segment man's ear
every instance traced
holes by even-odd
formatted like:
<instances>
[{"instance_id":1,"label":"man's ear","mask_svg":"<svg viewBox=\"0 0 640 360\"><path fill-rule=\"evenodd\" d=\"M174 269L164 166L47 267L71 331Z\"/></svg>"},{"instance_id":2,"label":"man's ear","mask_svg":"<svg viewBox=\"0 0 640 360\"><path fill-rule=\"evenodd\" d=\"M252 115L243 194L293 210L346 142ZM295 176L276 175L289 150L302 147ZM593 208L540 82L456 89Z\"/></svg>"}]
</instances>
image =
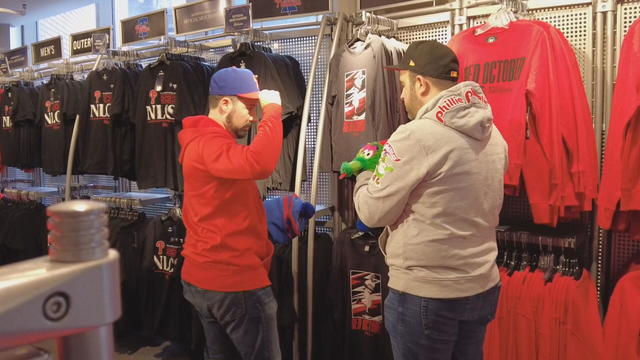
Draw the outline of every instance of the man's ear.
<instances>
[{"instance_id":1,"label":"man's ear","mask_svg":"<svg viewBox=\"0 0 640 360\"><path fill-rule=\"evenodd\" d=\"M233 101L231 98L227 97L223 97L220 101L219 107L222 114L226 115L227 114L231 112L233 108Z\"/></svg>"},{"instance_id":2,"label":"man's ear","mask_svg":"<svg viewBox=\"0 0 640 360\"><path fill-rule=\"evenodd\" d=\"M416 94L421 97L425 97L429 94L431 86L431 85L425 77L418 75L414 84L415 88Z\"/></svg>"}]
</instances>

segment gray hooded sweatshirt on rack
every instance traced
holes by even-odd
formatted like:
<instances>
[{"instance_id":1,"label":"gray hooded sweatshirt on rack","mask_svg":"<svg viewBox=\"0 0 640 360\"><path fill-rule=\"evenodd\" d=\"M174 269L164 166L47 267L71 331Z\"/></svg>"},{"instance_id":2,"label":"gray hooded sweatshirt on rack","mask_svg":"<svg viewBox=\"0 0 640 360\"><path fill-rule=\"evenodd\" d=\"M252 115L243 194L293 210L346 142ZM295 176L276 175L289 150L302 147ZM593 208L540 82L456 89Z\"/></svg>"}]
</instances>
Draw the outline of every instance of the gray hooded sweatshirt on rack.
<instances>
[{"instance_id":1,"label":"gray hooded sweatshirt on rack","mask_svg":"<svg viewBox=\"0 0 640 360\"><path fill-rule=\"evenodd\" d=\"M380 245L389 266L389 288L427 298L457 298L478 294L496 285L499 281L499 273L495 263L497 252L495 233L503 200L503 177L507 167L507 144L493 122L492 111L479 85L473 82L463 82L443 92L419 110L415 120L399 127L385 144L379 164L374 172L362 172L357 178L354 199L359 218L370 227L386 227L380 239Z\"/></svg>"}]
</instances>

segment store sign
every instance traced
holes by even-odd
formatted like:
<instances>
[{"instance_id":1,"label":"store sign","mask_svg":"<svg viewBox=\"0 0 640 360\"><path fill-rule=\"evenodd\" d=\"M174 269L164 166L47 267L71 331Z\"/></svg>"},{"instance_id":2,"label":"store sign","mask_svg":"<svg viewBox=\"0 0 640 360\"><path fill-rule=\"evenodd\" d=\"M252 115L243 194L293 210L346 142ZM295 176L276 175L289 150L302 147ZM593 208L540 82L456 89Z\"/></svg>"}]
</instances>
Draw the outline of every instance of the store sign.
<instances>
[{"instance_id":1,"label":"store sign","mask_svg":"<svg viewBox=\"0 0 640 360\"><path fill-rule=\"evenodd\" d=\"M231 0L207 0L179 6L174 8L174 16L176 35L182 35L208 31L213 29L222 27L225 23L224 14L224 9L231 4Z\"/></svg>"},{"instance_id":2,"label":"store sign","mask_svg":"<svg viewBox=\"0 0 640 360\"><path fill-rule=\"evenodd\" d=\"M39 64L44 63L50 61L57 60L62 58L62 50L61 37L60 36L35 43L30 46L32 46L33 64Z\"/></svg>"},{"instance_id":3,"label":"store sign","mask_svg":"<svg viewBox=\"0 0 640 360\"><path fill-rule=\"evenodd\" d=\"M247 4L249 5L244 5L226 8L225 11L225 33L231 33L244 31L252 29L252 25L251 4Z\"/></svg>"},{"instance_id":4,"label":"store sign","mask_svg":"<svg viewBox=\"0 0 640 360\"><path fill-rule=\"evenodd\" d=\"M20 69L29 66L28 47L24 45L23 47L17 48L9 51L4 54L5 56L10 70Z\"/></svg>"},{"instance_id":5,"label":"store sign","mask_svg":"<svg viewBox=\"0 0 640 360\"><path fill-rule=\"evenodd\" d=\"M106 36L107 41L106 48L109 48L110 41L111 35L111 27L106 27L79 33L73 34L70 36L71 52L71 56L87 55L93 53L93 34Z\"/></svg>"},{"instance_id":6,"label":"store sign","mask_svg":"<svg viewBox=\"0 0 640 360\"><path fill-rule=\"evenodd\" d=\"M92 53L95 54L102 54L106 53L106 50L110 48L110 44L109 35L105 34L92 34Z\"/></svg>"},{"instance_id":7,"label":"store sign","mask_svg":"<svg viewBox=\"0 0 640 360\"><path fill-rule=\"evenodd\" d=\"M121 20L121 25L122 45L128 45L134 43L156 39L167 35L166 9L161 9L161 10L132 17Z\"/></svg>"},{"instance_id":8,"label":"store sign","mask_svg":"<svg viewBox=\"0 0 640 360\"><path fill-rule=\"evenodd\" d=\"M331 12L330 1L326 0L249 0L249 2L252 6L252 11L253 19L262 19L286 16L291 16L307 14L322 13Z\"/></svg>"},{"instance_id":9,"label":"store sign","mask_svg":"<svg viewBox=\"0 0 640 360\"><path fill-rule=\"evenodd\" d=\"M6 57L2 56L4 57L0 57L0 74L4 75L8 75L9 73L9 69L7 65L7 62Z\"/></svg>"},{"instance_id":10,"label":"store sign","mask_svg":"<svg viewBox=\"0 0 640 360\"><path fill-rule=\"evenodd\" d=\"M381 0L359 0L359 10L367 10L379 8L402 5L404 3L408 3L413 1Z\"/></svg>"}]
</instances>

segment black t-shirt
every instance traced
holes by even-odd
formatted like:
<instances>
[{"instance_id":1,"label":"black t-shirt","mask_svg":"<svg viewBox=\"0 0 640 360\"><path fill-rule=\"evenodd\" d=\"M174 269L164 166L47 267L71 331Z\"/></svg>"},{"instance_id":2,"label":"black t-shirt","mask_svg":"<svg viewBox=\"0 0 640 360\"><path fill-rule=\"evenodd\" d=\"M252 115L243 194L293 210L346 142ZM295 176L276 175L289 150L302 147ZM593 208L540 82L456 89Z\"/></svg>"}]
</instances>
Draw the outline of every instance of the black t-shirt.
<instances>
[{"instance_id":1,"label":"black t-shirt","mask_svg":"<svg viewBox=\"0 0 640 360\"><path fill-rule=\"evenodd\" d=\"M332 300L333 318L337 337L335 359L364 359L379 360L393 359L389 337L385 329L383 318L383 304L388 292L388 269L382 253L379 248L376 235L360 232L355 229L347 229L340 234L335 242L333 250L333 262L331 274L331 290L329 296Z\"/></svg>"},{"instance_id":2,"label":"black t-shirt","mask_svg":"<svg viewBox=\"0 0 640 360\"><path fill-rule=\"evenodd\" d=\"M118 68L93 71L86 78L86 90L83 103L87 107L81 112L82 124L82 135L80 139L81 159L80 171L87 174L95 174L110 175L114 174L115 163L114 134L114 123L122 121L126 110L124 73Z\"/></svg>"},{"instance_id":3,"label":"black t-shirt","mask_svg":"<svg viewBox=\"0 0 640 360\"><path fill-rule=\"evenodd\" d=\"M2 121L2 126L0 129L0 153L1 159L0 163L6 166L13 167L17 167L17 158L19 145L19 136L14 126L13 105L13 96L10 89L4 89L0 89L0 114Z\"/></svg>"},{"instance_id":4,"label":"black t-shirt","mask_svg":"<svg viewBox=\"0 0 640 360\"><path fill-rule=\"evenodd\" d=\"M177 133L181 127L180 123L183 118L201 113L197 106L196 94L190 88L197 80L188 65L178 61L172 61L168 64L162 63L155 66L145 68L138 79L134 122L136 126L136 154L135 159L138 187L142 189L155 187L164 188L179 189L178 164L179 147L177 141Z\"/></svg>"},{"instance_id":5,"label":"black t-shirt","mask_svg":"<svg viewBox=\"0 0 640 360\"><path fill-rule=\"evenodd\" d=\"M55 176L65 174L66 170L66 165L69 148L69 141L73 125L73 119L69 119L65 111L72 109L67 102L67 97L70 91L69 86L65 81L58 80L39 87L38 92L37 121L40 125L42 129L41 151L42 157L42 167L44 172L50 175ZM72 100L73 105L77 103Z\"/></svg>"},{"instance_id":6,"label":"black t-shirt","mask_svg":"<svg viewBox=\"0 0 640 360\"><path fill-rule=\"evenodd\" d=\"M36 257L45 255L47 252L47 235L45 207L41 204L33 202L25 203L20 203L9 200L0 200L0 265L3 265Z\"/></svg>"},{"instance_id":7,"label":"black t-shirt","mask_svg":"<svg viewBox=\"0 0 640 360\"><path fill-rule=\"evenodd\" d=\"M143 269L146 279L146 292L144 320L144 330L147 336L161 336L173 341L187 342L191 327L191 310L190 305L183 295L180 274L184 259L181 254L183 247L186 230L182 222L175 223L171 218L155 217L148 225L145 232L145 246L143 264Z\"/></svg>"},{"instance_id":8,"label":"black t-shirt","mask_svg":"<svg viewBox=\"0 0 640 360\"><path fill-rule=\"evenodd\" d=\"M142 330L142 323L146 293L145 280L142 270L142 263L145 241L144 234L149 221L142 216L136 219L109 218L110 241L111 246L120 252L120 268L122 303L122 316L115 324L116 335L121 336Z\"/></svg>"}]
</instances>

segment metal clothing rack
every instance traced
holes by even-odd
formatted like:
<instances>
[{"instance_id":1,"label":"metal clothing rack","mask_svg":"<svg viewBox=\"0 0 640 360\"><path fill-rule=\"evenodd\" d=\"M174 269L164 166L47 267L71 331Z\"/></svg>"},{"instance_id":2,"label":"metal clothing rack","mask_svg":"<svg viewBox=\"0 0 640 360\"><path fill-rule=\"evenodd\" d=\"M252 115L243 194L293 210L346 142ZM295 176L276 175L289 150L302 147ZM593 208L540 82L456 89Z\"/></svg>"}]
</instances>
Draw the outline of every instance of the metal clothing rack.
<instances>
[{"instance_id":1,"label":"metal clothing rack","mask_svg":"<svg viewBox=\"0 0 640 360\"><path fill-rule=\"evenodd\" d=\"M135 207L143 207L157 204L170 202L172 199L170 195L138 192L127 192L125 193L116 193L95 195L91 196L91 199L107 203L113 206L128 208Z\"/></svg>"},{"instance_id":2,"label":"metal clothing rack","mask_svg":"<svg viewBox=\"0 0 640 360\"><path fill-rule=\"evenodd\" d=\"M35 201L43 198L50 197L60 197L60 193L57 188L43 187L28 187L23 189L5 188L4 193L8 198L16 200L31 200Z\"/></svg>"}]
</instances>

